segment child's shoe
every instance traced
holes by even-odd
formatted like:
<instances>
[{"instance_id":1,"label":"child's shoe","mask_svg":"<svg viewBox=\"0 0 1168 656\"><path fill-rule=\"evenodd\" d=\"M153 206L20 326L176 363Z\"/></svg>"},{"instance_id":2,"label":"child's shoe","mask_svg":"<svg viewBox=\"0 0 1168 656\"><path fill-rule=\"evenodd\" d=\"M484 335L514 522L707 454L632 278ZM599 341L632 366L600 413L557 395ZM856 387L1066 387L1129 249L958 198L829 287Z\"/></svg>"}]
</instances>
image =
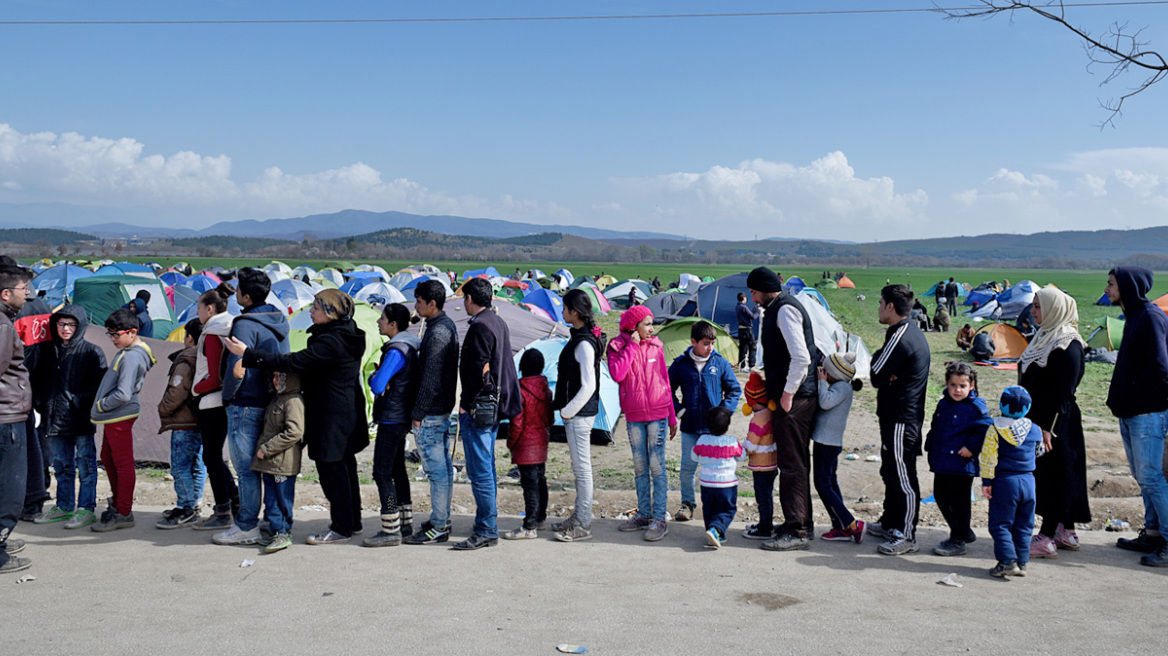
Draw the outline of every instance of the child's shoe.
<instances>
[{"instance_id":1,"label":"child's shoe","mask_svg":"<svg viewBox=\"0 0 1168 656\"><path fill-rule=\"evenodd\" d=\"M292 546L292 541L291 536L287 533L281 532L275 534L265 548L264 551L269 554L274 553Z\"/></svg>"},{"instance_id":2,"label":"child's shoe","mask_svg":"<svg viewBox=\"0 0 1168 656\"><path fill-rule=\"evenodd\" d=\"M187 508L178 507L163 512L162 518L155 524L157 528L166 530L175 529L184 526L193 522L198 518L196 511L192 508Z\"/></svg>"},{"instance_id":3,"label":"child's shoe","mask_svg":"<svg viewBox=\"0 0 1168 656\"><path fill-rule=\"evenodd\" d=\"M73 517L74 511L68 511L54 505L51 509L36 516L33 521L36 525L60 522L69 520Z\"/></svg>"},{"instance_id":4,"label":"child's shoe","mask_svg":"<svg viewBox=\"0 0 1168 656\"><path fill-rule=\"evenodd\" d=\"M1005 579L1009 576L1020 576L1020 569L1015 561L1011 561L1009 562L998 562L996 566L989 572L990 575L997 578Z\"/></svg>"},{"instance_id":5,"label":"child's shoe","mask_svg":"<svg viewBox=\"0 0 1168 656\"><path fill-rule=\"evenodd\" d=\"M76 509L71 519L64 524L64 529L74 529L86 527L96 523L97 517L94 512L86 509Z\"/></svg>"},{"instance_id":6,"label":"child's shoe","mask_svg":"<svg viewBox=\"0 0 1168 656\"><path fill-rule=\"evenodd\" d=\"M674 516L674 521L684 522L689 521L693 518L693 512L695 508L692 504L686 503L682 503L682 504L677 512Z\"/></svg>"},{"instance_id":7,"label":"child's shoe","mask_svg":"<svg viewBox=\"0 0 1168 656\"><path fill-rule=\"evenodd\" d=\"M230 503L214 505L212 514L206 518L194 520L192 528L197 531L225 530L231 527L233 523L232 507Z\"/></svg>"},{"instance_id":8,"label":"child's shoe","mask_svg":"<svg viewBox=\"0 0 1168 656\"><path fill-rule=\"evenodd\" d=\"M774 536L774 531L773 527L767 530L761 529L759 524L749 524L743 532L743 538L754 540L771 540Z\"/></svg>"},{"instance_id":9,"label":"child's shoe","mask_svg":"<svg viewBox=\"0 0 1168 656\"><path fill-rule=\"evenodd\" d=\"M829 531L819 537L824 540L829 541L851 541L853 538L853 533L846 529L841 529L833 528Z\"/></svg>"},{"instance_id":10,"label":"child's shoe","mask_svg":"<svg viewBox=\"0 0 1168 656\"><path fill-rule=\"evenodd\" d=\"M650 524L646 533L644 536L644 540L649 541L658 541L664 538L668 532L668 528L664 520L653 520Z\"/></svg>"},{"instance_id":11,"label":"child's shoe","mask_svg":"<svg viewBox=\"0 0 1168 656\"><path fill-rule=\"evenodd\" d=\"M725 536L721 536L716 528L710 527L705 533L708 548L716 549L720 549L722 545L726 540Z\"/></svg>"},{"instance_id":12,"label":"child's shoe","mask_svg":"<svg viewBox=\"0 0 1168 656\"><path fill-rule=\"evenodd\" d=\"M134 516L132 512L127 515L123 515L119 514L115 511L104 521L94 524L90 527L92 531L99 532L108 532L123 528L132 528L135 524Z\"/></svg>"},{"instance_id":13,"label":"child's shoe","mask_svg":"<svg viewBox=\"0 0 1168 656\"><path fill-rule=\"evenodd\" d=\"M1080 547L1079 541L1076 533L1072 530L1068 530L1060 523L1056 530L1053 540L1057 548L1073 551L1078 551Z\"/></svg>"},{"instance_id":14,"label":"child's shoe","mask_svg":"<svg viewBox=\"0 0 1168 656\"><path fill-rule=\"evenodd\" d=\"M618 526L618 530L624 532L631 532L641 530L648 529L653 522L651 518L643 516L637 513Z\"/></svg>"},{"instance_id":15,"label":"child's shoe","mask_svg":"<svg viewBox=\"0 0 1168 656\"><path fill-rule=\"evenodd\" d=\"M865 535L866 522L858 519L854 521L854 525L850 529L852 539L858 544L863 542Z\"/></svg>"},{"instance_id":16,"label":"child's shoe","mask_svg":"<svg viewBox=\"0 0 1168 656\"><path fill-rule=\"evenodd\" d=\"M1017 563L1017 571L1012 575L1018 577L1025 577L1027 574L1027 564Z\"/></svg>"},{"instance_id":17,"label":"child's shoe","mask_svg":"<svg viewBox=\"0 0 1168 656\"><path fill-rule=\"evenodd\" d=\"M1034 535L1030 547L1030 554L1031 558L1040 558L1057 559L1058 556L1055 541L1039 533Z\"/></svg>"},{"instance_id":18,"label":"child's shoe","mask_svg":"<svg viewBox=\"0 0 1168 656\"><path fill-rule=\"evenodd\" d=\"M880 522L870 522L866 524L866 533L880 539L887 539L887 533Z\"/></svg>"},{"instance_id":19,"label":"child's shoe","mask_svg":"<svg viewBox=\"0 0 1168 656\"><path fill-rule=\"evenodd\" d=\"M527 529L521 526L512 530L504 532L499 536L506 540L521 540L534 539L538 538L538 533L536 529Z\"/></svg>"},{"instance_id":20,"label":"child's shoe","mask_svg":"<svg viewBox=\"0 0 1168 656\"><path fill-rule=\"evenodd\" d=\"M965 555L967 551L966 543L958 540L947 539L932 549L935 554L939 556L948 557Z\"/></svg>"}]
</instances>

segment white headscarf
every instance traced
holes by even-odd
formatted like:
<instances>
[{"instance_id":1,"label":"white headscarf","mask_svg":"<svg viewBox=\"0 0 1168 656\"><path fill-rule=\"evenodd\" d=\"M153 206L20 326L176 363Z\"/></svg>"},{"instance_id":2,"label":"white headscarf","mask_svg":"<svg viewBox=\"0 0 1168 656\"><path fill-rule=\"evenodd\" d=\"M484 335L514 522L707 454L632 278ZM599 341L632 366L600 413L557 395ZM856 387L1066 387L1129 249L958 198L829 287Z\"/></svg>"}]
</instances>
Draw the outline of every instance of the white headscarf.
<instances>
[{"instance_id":1,"label":"white headscarf","mask_svg":"<svg viewBox=\"0 0 1168 656\"><path fill-rule=\"evenodd\" d=\"M1046 287L1036 291L1035 298L1041 307L1042 324L1020 359L1020 369L1024 372L1029 365L1033 363L1040 367L1046 366L1049 357L1052 352L1059 349L1065 349L1073 342L1077 341L1086 348L1086 343L1078 331L1079 317L1076 302L1068 295L1055 287Z\"/></svg>"}]
</instances>

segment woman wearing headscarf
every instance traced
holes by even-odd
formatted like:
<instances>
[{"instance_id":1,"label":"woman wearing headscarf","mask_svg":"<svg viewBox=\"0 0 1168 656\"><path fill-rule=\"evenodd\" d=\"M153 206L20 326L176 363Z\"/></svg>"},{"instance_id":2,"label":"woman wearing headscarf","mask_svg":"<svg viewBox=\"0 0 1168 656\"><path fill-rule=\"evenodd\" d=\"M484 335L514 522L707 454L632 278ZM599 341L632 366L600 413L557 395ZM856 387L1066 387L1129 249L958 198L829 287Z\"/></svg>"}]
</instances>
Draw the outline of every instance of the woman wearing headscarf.
<instances>
[{"instance_id":1,"label":"woman wearing headscarf","mask_svg":"<svg viewBox=\"0 0 1168 656\"><path fill-rule=\"evenodd\" d=\"M1074 524L1091 522L1087 488L1084 435L1080 410L1076 400L1076 391L1084 372L1085 342L1078 331L1078 312L1076 303L1070 296L1052 286L1036 291L1032 315L1038 330L1019 361L1019 384L1028 390L1032 398L1032 406L1028 416L1042 431L1046 454L1037 460L1035 475L1036 485L1036 513L1042 517L1042 523L1031 544L1031 557L1056 558L1058 549L1078 550L1079 546Z\"/></svg>"},{"instance_id":2,"label":"woman wearing headscarf","mask_svg":"<svg viewBox=\"0 0 1168 656\"><path fill-rule=\"evenodd\" d=\"M349 541L353 534L361 531L361 502L355 455L369 445L369 437L360 369L365 347L364 333L353 322L354 304L352 298L336 289L326 289L316 294L309 311L313 324L307 331L309 335L305 349L291 354L281 354L250 349L234 338L225 343L228 350L242 357L243 367L296 373L300 375L305 405L305 441L309 457L315 461L322 490L330 504L330 528L323 533L309 536L306 543L315 545Z\"/></svg>"}]
</instances>

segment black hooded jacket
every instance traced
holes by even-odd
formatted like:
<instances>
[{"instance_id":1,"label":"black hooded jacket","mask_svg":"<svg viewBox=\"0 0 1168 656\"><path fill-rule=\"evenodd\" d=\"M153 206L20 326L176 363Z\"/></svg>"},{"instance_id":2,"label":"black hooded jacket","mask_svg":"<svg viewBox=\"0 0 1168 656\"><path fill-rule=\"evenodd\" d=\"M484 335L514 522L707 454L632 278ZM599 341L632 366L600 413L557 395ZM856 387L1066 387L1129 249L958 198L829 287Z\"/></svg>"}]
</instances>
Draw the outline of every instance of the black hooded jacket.
<instances>
[{"instance_id":1,"label":"black hooded jacket","mask_svg":"<svg viewBox=\"0 0 1168 656\"><path fill-rule=\"evenodd\" d=\"M52 315L49 321L49 333L52 341L42 349L37 364L37 377L44 382L45 392L37 397L36 411L43 417L48 435L70 436L91 435L95 433L95 426L89 418L96 394L107 368L107 362L101 349L84 338L88 324L87 313L83 307L71 303ZM73 338L67 344L59 337L57 323L64 317L75 319L79 324Z\"/></svg>"},{"instance_id":2,"label":"black hooded jacket","mask_svg":"<svg viewBox=\"0 0 1168 656\"><path fill-rule=\"evenodd\" d=\"M1146 296L1153 286L1153 274L1150 270L1134 266L1120 266L1112 271L1117 283L1126 321L1106 404L1116 417L1125 418L1168 410L1168 315L1150 302Z\"/></svg>"}]
</instances>

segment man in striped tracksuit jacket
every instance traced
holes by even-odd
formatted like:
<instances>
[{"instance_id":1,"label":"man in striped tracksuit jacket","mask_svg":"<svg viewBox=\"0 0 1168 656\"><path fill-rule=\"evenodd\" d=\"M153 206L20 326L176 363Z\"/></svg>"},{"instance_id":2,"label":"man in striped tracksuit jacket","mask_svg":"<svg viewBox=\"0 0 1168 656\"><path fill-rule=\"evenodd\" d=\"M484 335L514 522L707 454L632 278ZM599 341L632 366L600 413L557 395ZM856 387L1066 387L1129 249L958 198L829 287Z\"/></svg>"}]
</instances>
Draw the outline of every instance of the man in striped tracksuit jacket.
<instances>
[{"instance_id":1,"label":"man in striped tracksuit jacket","mask_svg":"<svg viewBox=\"0 0 1168 656\"><path fill-rule=\"evenodd\" d=\"M915 532L919 513L920 493L915 460L921 455L921 434L930 363L929 344L917 324L909 320L913 296L912 291L902 285L888 285L882 289L879 304L879 321L888 326L884 345L873 354L870 377L873 386L877 388L877 414L880 426L882 462L880 472L885 485L884 511L880 521L868 525L869 532L885 540L877 550L884 555L899 555L917 551Z\"/></svg>"}]
</instances>

